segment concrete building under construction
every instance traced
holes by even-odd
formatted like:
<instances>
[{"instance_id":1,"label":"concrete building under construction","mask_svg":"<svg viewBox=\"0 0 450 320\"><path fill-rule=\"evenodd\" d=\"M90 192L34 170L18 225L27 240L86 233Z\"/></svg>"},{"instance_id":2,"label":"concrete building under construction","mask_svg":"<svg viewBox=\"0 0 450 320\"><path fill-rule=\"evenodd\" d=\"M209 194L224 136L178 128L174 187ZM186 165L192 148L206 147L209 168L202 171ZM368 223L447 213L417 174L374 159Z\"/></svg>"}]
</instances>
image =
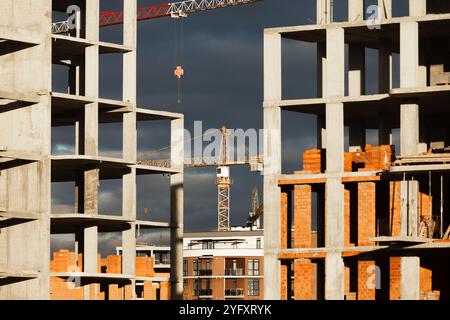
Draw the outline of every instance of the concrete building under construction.
<instances>
[{"instance_id":1,"label":"concrete building under construction","mask_svg":"<svg viewBox=\"0 0 450 320\"><path fill-rule=\"evenodd\" d=\"M264 91L265 164L264 189L265 243L265 299L346 299L369 300L420 299L450 299L450 206L449 187L450 132L448 127L450 92L450 6L448 1L422 0L409 0L409 15L394 18L392 0L378 0L378 16L366 19L365 0L348 0L348 21L332 21L332 0L317 0L317 24L266 29L264 35ZM284 99L282 93L282 44L283 38L317 44L317 97L305 99ZM314 114L317 119L317 149L303 152L303 171L282 172L281 127L281 113L287 111ZM378 92L368 93L366 89L367 64L371 62L378 66ZM367 143L369 129L378 133L378 145ZM366 49L377 50L378 61L366 60ZM398 86L394 80L395 74L399 77ZM399 134L399 144L393 140Z\"/></svg>"},{"instance_id":2,"label":"concrete building under construction","mask_svg":"<svg viewBox=\"0 0 450 320\"><path fill-rule=\"evenodd\" d=\"M183 115L140 108L136 104L136 91L137 1L127 0L123 1L123 44L116 44L99 41L99 0L2 0L0 8L0 146L0 299L50 299L51 278L68 279L76 277L85 299L98 299L102 288L112 284L115 291L125 289L127 299L135 299L135 281L152 281L152 276L136 275L136 228L171 228L171 298L182 298L183 284L182 239L183 213ZM170 222L164 223L138 220L136 212L136 180L138 175L152 175L157 174L170 175ZM138 158L137 122L167 119L171 128L171 160L169 166L159 167ZM99 94L99 58L106 54L120 55L123 62L122 99L116 100L102 98ZM101 232L122 232L121 272L103 273L99 267L98 239ZM50 240L52 234L70 234L75 236L74 264L78 269L51 271L50 263L51 257ZM119 179L122 183L122 215L99 214L99 184L108 179ZM122 156L116 158L99 155L99 125L105 123L118 123L122 125ZM60 214L51 211L52 183L73 181L75 198L74 213ZM71 127L75 137L73 155L52 155L52 130L59 126ZM69 5L77 5L81 10L75 27L62 34L52 34L52 23L59 13L65 13ZM52 91L53 68L57 64L68 68L68 86L65 92Z\"/></svg>"}]
</instances>

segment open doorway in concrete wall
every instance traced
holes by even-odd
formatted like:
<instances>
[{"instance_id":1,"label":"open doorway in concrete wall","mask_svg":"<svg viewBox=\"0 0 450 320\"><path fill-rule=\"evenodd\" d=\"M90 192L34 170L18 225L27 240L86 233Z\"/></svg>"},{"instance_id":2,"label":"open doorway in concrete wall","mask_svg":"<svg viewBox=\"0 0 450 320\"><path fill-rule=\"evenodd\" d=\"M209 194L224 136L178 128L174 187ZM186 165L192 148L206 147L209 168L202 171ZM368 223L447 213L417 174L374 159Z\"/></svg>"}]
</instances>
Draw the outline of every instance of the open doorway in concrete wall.
<instances>
[{"instance_id":1,"label":"open doorway in concrete wall","mask_svg":"<svg viewBox=\"0 0 450 320\"><path fill-rule=\"evenodd\" d=\"M299 40L292 36L292 38L286 37L282 38L282 81L283 85L282 98L285 100L314 98L318 97L316 86L317 78L317 49L314 43Z\"/></svg>"}]
</instances>

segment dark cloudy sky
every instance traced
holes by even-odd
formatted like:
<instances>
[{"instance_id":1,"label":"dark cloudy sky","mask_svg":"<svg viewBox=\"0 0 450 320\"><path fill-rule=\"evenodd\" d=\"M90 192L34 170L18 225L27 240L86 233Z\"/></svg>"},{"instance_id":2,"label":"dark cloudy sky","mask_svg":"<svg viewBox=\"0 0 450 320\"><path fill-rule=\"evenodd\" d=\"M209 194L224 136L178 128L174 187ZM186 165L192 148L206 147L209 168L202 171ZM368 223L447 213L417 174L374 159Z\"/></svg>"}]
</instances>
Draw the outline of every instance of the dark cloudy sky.
<instances>
[{"instance_id":1,"label":"dark cloudy sky","mask_svg":"<svg viewBox=\"0 0 450 320\"><path fill-rule=\"evenodd\" d=\"M269 27L310 24L315 21L315 0L264 0L260 3L191 14L182 22L183 36L180 40L182 50L181 63L186 73L182 81L182 104L176 104L176 81L173 75L173 69L179 62L176 58L175 20L168 18L140 22L138 32L138 105L145 108L160 109L184 113L186 128L192 132L194 121L203 121L203 129L218 128L224 125L229 128L262 129L263 73L263 29ZM185 231L216 229L217 224L217 200L214 168L185 170ZM316 45L283 40L283 98L306 98L315 96ZM316 128L314 116L288 112L283 114L283 170L288 173L300 168L302 150L316 147ZM138 218L164 221L169 219L168 177L150 176L138 178ZM252 187L258 186L262 200L262 177L257 173L251 173L247 166L232 168L233 184L231 194L231 225L244 224L251 206ZM100 97L121 99L122 72L120 55L100 56ZM169 143L167 122L139 124L139 147L140 155L166 147ZM121 214L121 181L101 181L100 214ZM100 130L100 153L121 156L121 127L117 125L101 125ZM55 211L70 211L73 203L72 183L53 185L53 204ZM70 152L73 144L73 135L70 130L61 128L53 131L53 152ZM369 92L377 90L375 52L368 51L368 71L367 84ZM102 28L100 40L120 43L122 39L121 26ZM113 246L120 243L120 235L112 234L101 237L101 251L110 254ZM335 0L335 20L345 20L347 0ZM102 0L102 10L108 11L121 10L121 0ZM55 67L54 90L64 90L63 70ZM394 15L402 15L405 11L405 0L394 0ZM159 242L162 236L165 241L167 234L142 235L144 241ZM55 248L72 242L73 238L55 237ZM152 0L138 0L138 7L165 2ZM154 152L154 158L165 156L164 152ZM149 217L143 215L144 206L149 208ZM369 0L366 5L376 4L376 0Z\"/></svg>"}]
</instances>

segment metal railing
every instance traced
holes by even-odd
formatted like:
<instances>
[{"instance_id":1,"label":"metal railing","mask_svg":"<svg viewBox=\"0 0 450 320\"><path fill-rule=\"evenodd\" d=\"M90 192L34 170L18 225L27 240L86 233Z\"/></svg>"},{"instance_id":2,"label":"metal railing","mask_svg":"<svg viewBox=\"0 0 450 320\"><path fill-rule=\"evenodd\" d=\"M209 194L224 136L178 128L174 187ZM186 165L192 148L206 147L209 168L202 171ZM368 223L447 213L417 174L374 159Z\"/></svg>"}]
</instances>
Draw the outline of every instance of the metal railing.
<instances>
[{"instance_id":1,"label":"metal railing","mask_svg":"<svg viewBox=\"0 0 450 320\"><path fill-rule=\"evenodd\" d=\"M195 293L196 296L212 296L212 289L197 289Z\"/></svg>"},{"instance_id":2,"label":"metal railing","mask_svg":"<svg viewBox=\"0 0 450 320\"><path fill-rule=\"evenodd\" d=\"M211 276L212 274L212 269L202 269L198 271L198 275L201 276Z\"/></svg>"},{"instance_id":3,"label":"metal railing","mask_svg":"<svg viewBox=\"0 0 450 320\"><path fill-rule=\"evenodd\" d=\"M228 276L243 276L244 274L243 269L239 269L241 268L237 269L226 269L225 271L225 275Z\"/></svg>"},{"instance_id":4,"label":"metal railing","mask_svg":"<svg viewBox=\"0 0 450 320\"><path fill-rule=\"evenodd\" d=\"M225 296L229 297L233 297L244 296L244 289L242 288L235 288L231 289L225 289Z\"/></svg>"}]
</instances>

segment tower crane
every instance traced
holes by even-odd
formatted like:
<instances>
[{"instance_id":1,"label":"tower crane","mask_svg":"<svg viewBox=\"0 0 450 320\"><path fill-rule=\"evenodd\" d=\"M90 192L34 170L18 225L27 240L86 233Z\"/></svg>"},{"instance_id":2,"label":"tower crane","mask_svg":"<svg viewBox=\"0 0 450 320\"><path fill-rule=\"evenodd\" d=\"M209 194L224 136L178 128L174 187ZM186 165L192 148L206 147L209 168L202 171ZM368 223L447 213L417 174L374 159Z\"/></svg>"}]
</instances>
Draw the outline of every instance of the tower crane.
<instances>
[{"instance_id":1,"label":"tower crane","mask_svg":"<svg viewBox=\"0 0 450 320\"><path fill-rule=\"evenodd\" d=\"M139 8L137 11L137 20L141 21L165 17L170 17L174 18L185 17L190 13L234 6L248 4L261 1L262 0L187 0L171 3L166 3ZM123 11L111 12L105 11L100 13L100 27L105 27L114 25L123 24L124 13ZM61 21L52 24L52 33L66 33L70 31L70 25L68 21Z\"/></svg>"},{"instance_id":2,"label":"tower crane","mask_svg":"<svg viewBox=\"0 0 450 320\"><path fill-rule=\"evenodd\" d=\"M137 13L137 21L142 21L159 18L168 17L179 19L187 17L188 14L196 12L242 5L261 1L263 0L187 0L177 2L160 4L138 8ZM99 27L104 27L123 24L124 15L124 11L118 11L112 12L108 11L100 12L99 23ZM71 24L68 20L64 21L52 23L52 33L57 34L71 32ZM177 65L174 70L173 73L177 80L177 102L181 103L181 95L180 91L181 83L181 79L185 73L181 65ZM77 24L79 29L79 16L77 16Z\"/></svg>"},{"instance_id":3,"label":"tower crane","mask_svg":"<svg viewBox=\"0 0 450 320\"><path fill-rule=\"evenodd\" d=\"M218 159L210 159L206 157L199 159L194 158L184 165L188 168L210 167L213 166L217 167L216 171L217 199L217 211L218 231L229 231L230 227L230 192L233 181L230 175L230 167L237 165L250 165L251 171L262 171L263 156L259 155L253 156L247 154L241 159L229 159L228 141L229 137L228 129L225 126L220 129L221 133L221 145L219 157Z\"/></svg>"},{"instance_id":4,"label":"tower crane","mask_svg":"<svg viewBox=\"0 0 450 320\"><path fill-rule=\"evenodd\" d=\"M258 190L256 186L253 190L252 195L252 210L249 215L249 217L247 221L247 227L250 227L252 230L255 226L258 230L260 227L260 220L264 212L263 207L264 206L259 204L259 201Z\"/></svg>"}]
</instances>

